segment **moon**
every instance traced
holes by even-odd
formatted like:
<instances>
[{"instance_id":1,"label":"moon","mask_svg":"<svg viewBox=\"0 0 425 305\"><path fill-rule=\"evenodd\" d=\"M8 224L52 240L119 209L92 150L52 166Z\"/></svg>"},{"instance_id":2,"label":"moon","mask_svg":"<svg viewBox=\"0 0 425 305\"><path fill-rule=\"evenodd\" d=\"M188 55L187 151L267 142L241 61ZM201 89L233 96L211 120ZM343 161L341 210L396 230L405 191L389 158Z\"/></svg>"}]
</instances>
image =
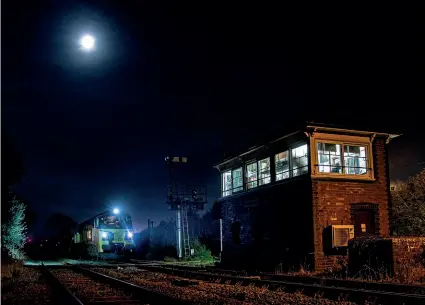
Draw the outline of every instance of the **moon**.
<instances>
[{"instance_id":1,"label":"moon","mask_svg":"<svg viewBox=\"0 0 425 305\"><path fill-rule=\"evenodd\" d=\"M95 45L95 39L93 36L89 35L85 35L81 38L80 42L81 48L84 50L89 51L94 49Z\"/></svg>"}]
</instances>

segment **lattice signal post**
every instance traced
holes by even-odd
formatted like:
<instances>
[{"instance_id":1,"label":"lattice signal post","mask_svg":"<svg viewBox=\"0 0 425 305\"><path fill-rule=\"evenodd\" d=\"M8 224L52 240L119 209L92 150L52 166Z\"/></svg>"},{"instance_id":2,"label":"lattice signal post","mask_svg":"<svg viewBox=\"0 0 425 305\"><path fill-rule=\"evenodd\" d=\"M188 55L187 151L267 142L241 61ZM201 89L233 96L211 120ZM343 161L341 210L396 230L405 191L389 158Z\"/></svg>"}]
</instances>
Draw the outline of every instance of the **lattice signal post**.
<instances>
[{"instance_id":1,"label":"lattice signal post","mask_svg":"<svg viewBox=\"0 0 425 305\"><path fill-rule=\"evenodd\" d=\"M204 206L207 202L207 188L203 185L194 185L182 186L174 185L172 174L172 169L175 165L180 164L187 163L187 157L166 157L165 159L166 163L169 168L170 180L167 190L167 203L170 210L176 211L176 227L177 249L179 258L183 257L183 248L184 250L184 256L187 257L191 255L188 217L188 212L199 210L203 210Z\"/></svg>"}]
</instances>

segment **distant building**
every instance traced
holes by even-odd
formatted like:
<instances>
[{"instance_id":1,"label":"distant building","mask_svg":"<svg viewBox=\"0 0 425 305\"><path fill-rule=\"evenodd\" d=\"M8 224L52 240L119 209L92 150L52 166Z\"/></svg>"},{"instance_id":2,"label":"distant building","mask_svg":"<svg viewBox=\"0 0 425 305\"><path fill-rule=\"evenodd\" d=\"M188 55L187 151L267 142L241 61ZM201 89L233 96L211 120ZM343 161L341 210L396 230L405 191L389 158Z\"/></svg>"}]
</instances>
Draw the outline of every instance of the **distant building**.
<instances>
[{"instance_id":1,"label":"distant building","mask_svg":"<svg viewBox=\"0 0 425 305\"><path fill-rule=\"evenodd\" d=\"M387 145L391 138L398 136L391 134L338 128L316 124L306 124L299 130L225 160L216 165L221 174L221 197L219 201L222 223L223 244L222 261L232 267L272 269L280 263L284 266L297 268L302 264L308 265L316 270L323 270L333 265L338 257L345 255L348 239L355 237L369 235L389 236L389 224L388 213L390 184L389 179Z\"/></svg>"}]
</instances>

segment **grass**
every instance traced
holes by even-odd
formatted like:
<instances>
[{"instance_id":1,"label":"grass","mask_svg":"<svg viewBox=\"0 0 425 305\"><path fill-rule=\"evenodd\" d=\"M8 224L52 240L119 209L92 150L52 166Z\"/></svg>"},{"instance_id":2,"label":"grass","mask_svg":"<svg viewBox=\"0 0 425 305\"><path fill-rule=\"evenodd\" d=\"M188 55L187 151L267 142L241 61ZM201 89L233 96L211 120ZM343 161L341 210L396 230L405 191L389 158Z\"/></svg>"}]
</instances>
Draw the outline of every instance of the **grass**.
<instances>
[{"instance_id":1,"label":"grass","mask_svg":"<svg viewBox=\"0 0 425 305\"><path fill-rule=\"evenodd\" d=\"M364 265L362 269L357 273L353 275L349 275L347 268L348 264L347 260L340 260L339 265L324 272L320 272L308 271L301 266L299 270L295 271L283 272L282 266L278 265L275 269L275 274L282 274L298 276L319 276L327 278L331 278L347 280L358 280L372 282L380 282L404 284L414 284L425 285L425 267L422 263L412 259L402 260L395 266L393 274L387 268L378 266L378 268L373 268L369 265Z\"/></svg>"},{"instance_id":2,"label":"grass","mask_svg":"<svg viewBox=\"0 0 425 305\"><path fill-rule=\"evenodd\" d=\"M62 263L75 264L79 264L96 265L108 265L108 262L99 260L94 260L96 261L91 260L87 260L71 259L62 258L62 259L57 260Z\"/></svg>"},{"instance_id":3,"label":"grass","mask_svg":"<svg viewBox=\"0 0 425 305\"><path fill-rule=\"evenodd\" d=\"M24 272L24 266L23 262L14 262L16 263L11 263L2 265L1 270L1 275L2 283L3 285L3 281L10 282L16 282Z\"/></svg>"},{"instance_id":4,"label":"grass","mask_svg":"<svg viewBox=\"0 0 425 305\"><path fill-rule=\"evenodd\" d=\"M179 265L186 266L201 267L214 266L216 261L214 259L210 260L200 260L192 259L194 260L188 259L179 259L171 257L165 257L164 259L164 263L172 265Z\"/></svg>"}]
</instances>

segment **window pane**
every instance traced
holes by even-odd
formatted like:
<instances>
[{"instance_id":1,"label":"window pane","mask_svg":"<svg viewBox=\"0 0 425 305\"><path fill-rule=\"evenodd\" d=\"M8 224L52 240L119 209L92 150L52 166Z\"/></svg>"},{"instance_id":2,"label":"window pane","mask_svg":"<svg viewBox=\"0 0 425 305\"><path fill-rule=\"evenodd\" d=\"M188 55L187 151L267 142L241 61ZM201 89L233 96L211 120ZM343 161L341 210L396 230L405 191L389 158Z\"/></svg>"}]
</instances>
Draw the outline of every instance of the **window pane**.
<instances>
[{"instance_id":1,"label":"window pane","mask_svg":"<svg viewBox=\"0 0 425 305\"><path fill-rule=\"evenodd\" d=\"M344 145L344 164L345 168L344 173L347 174L363 175L367 174L366 147L360 146Z\"/></svg>"},{"instance_id":2,"label":"window pane","mask_svg":"<svg viewBox=\"0 0 425 305\"><path fill-rule=\"evenodd\" d=\"M271 182L270 163L270 158L268 158L258 161L259 175L259 185L262 185L267 184Z\"/></svg>"},{"instance_id":3,"label":"window pane","mask_svg":"<svg viewBox=\"0 0 425 305\"><path fill-rule=\"evenodd\" d=\"M292 158L292 163L291 168L293 175L293 177L308 173L308 159L307 144L302 145L291 150Z\"/></svg>"},{"instance_id":4,"label":"window pane","mask_svg":"<svg viewBox=\"0 0 425 305\"><path fill-rule=\"evenodd\" d=\"M275 155L276 177L276 181L277 181L289 178L289 153L290 152L286 151L281 153Z\"/></svg>"},{"instance_id":5,"label":"window pane","mask_svg":"<svg viewBox=\"0 0 425 305\"><path fill-rule=\"evenodd\" d=\"M317 143L318 159L318 168L319 172L328 173L342 173L341 152L341 144L323 143Z\"/></svg>"},{"instance_id":6,"label":"window pane","mask_svg":"<svg viewBox=\"0 0 425 305\"><path fill-rule=\"evenodd\" d=\"M247 189L249 189L257 187L257 163L253 163L246 166L246 171L247 185Z\"/></svg>"},{"instance_id":7,"label":"window pane","mask_svg":"<svg viewBox=\"0 0 425 305\"><path fill-rule=\"evenodd\" d=\"M233 188L233 192L237 192L243 190L243 185L242 172L242 168L238 168L234 170L233 169L232 174Z\"/></svg>"},{"instance_id":8,"label":"window pane","mask_svg":"<svg viewBox=\"0 0 425 305\"><path fill-rule=\"evenodd\" d=\"M231 171L227 171L222 174L222 191L223 189L222 197L227 196L232 194L232 184L231 175Z\"/></svg>"}]
</instances>

